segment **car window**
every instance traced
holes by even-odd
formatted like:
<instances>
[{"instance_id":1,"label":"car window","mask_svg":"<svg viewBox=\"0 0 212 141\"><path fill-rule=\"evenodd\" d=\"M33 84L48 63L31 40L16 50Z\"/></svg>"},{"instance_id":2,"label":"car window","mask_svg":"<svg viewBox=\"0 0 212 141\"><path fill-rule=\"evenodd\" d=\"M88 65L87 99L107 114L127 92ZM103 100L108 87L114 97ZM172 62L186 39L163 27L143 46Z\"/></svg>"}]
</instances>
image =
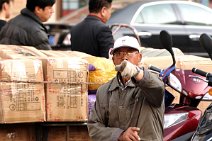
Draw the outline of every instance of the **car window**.
<instances>
[{"instance_id":1,"label":"car window","mask_svg":"<svg viewBox=\"0 0 212 141\"><path fill-rule=\"evenodd\" d=\"M165 24L176 23L177 19L173 9L171 5L169 4L160 4L158 5L152 5L144 7L140 12L135 19L135 23L142 24L140 23L155 24Z\"/></svg>"},{"instance_id":2,"label":"car window","mask_svg":"<svg viewBox=\"0 0 212 141\"><path fill-rule=\"evenodd\" d=\"M190 25L212 25L212 11L210 11L194 5L182 4L178 4L178 7L181 12L182 16L182 17L184 20L185 24Z\"/></svg>"}]
</instances>

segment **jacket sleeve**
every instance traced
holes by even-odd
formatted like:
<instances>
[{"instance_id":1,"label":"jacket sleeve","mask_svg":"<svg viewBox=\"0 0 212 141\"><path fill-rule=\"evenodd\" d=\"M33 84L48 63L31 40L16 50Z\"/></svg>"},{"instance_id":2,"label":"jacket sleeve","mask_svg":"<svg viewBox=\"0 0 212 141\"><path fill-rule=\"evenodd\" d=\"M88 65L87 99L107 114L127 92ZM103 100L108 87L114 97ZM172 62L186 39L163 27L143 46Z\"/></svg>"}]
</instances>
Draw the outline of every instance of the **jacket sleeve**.
<instances>
[{"instance_id":1,"label":"jacket sleeve","mask_svg":"<svg viewBox=\"0 0 212 141\"><path fill-rule=\"evenodd\" d=\"M98 48L100 56L104 57L109 58L109 52L110 48L113 48L114 42L114 40L111 29L107 26L102 26L97 36L98 45L99 49Z\"/></svg>"},{"instance_id":2,"label":"jacket sleeve","mask_svg":"<svg viewBox=\"0 0 212 141\"><path fill-rule=\"evenodd\" d=\"M107 96L106 98L102 92L105 90L98 92L97 90L96 99L96 101L94 106L92 110L91 111L88 121L87 125L89 133L89 135L93 141L117 141L120 135L123 131L122 129L118 128L107 127L108 121L108 107ZM101 94L99 93L101 92Z\"/></svg>"},{"instance_id":3,"label":"jacket sleeve","mask_svg":"<svg viewBox=\"0 0 212 141\"><path fill-rule=\"evenodd\" d=\"M143 80L137 81L133 78L132 77L132 82L137 86L141 88L141 91L144 95L149 103L155 107L160 107L161 105L164 101L165 87L163 82L159 77L158 75L151 72L146 69L144 69L144 75L142 79Z\"/></svg>"},{"instance_id":4,"label":"jacket sleeve","mask_svg":"<svg viewBox=\"0 0 212 141\"><path fill-rule=\"evenodd\" d=\"M34 33L31 37L32 37L31 40L29 40L31 44L33 44L34 47L40 50L51 50L51 47L49 43L47 34L44 32L39 31L39 32Z\"/></svg>"}]
</instances>

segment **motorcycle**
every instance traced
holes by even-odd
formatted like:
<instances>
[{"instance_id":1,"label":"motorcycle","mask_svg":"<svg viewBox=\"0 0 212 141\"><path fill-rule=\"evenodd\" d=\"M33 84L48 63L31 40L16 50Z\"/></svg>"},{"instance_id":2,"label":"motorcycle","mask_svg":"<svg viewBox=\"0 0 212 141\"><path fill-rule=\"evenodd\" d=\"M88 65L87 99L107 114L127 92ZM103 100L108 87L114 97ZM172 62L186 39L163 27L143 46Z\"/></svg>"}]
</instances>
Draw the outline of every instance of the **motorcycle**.
<instances>
[{"instance_id":1,"label":"motorcycle","mask_svg":"<svg viewBox=\"0 0 212 141\"><path fill-rule=\"evenodd\" d=\"M191 141L212 141L212 102L207 108L204 113L198 125L197 129L193 135ZM212 61L212 40L210 36L206 34L202 34L200 37L200 42L202 47L208 52L209 56L211 59ZM204 82L208 83L209 86L212 86L212 74L196 68L193 68L192 71L194 73L204 77L204 79L200 77L196 77L201 81L205 81ZM209 92L210 95L212 95L212 89L210 89Z\"/></svg>"},{"instance_id":2,"label":"motorcycle","mask_svg":"<svg viewBox=\"0 0 212 141\"><path fill-rule=\"evenodd\" d=\"M172 47L172 38L167 31L161 31L160 36L160 40L164 48L171 54L173 63L171 66L163 70L158 68L154 66L150 66L149 69L159 74L159 75L167 86L175 90L180 94L180 98L179 103L172 103L173 99L172 94L166 91L165 96L165 104L166 106L164 120L164 141L168 141L172 140L177 141L181 141L190 140L197 127L201 117L202 112L197 107L200 102L204 96L208 93L209 88L206 82L200 81L197 82L196 75L190 70L177 69L175 66L176 62L174 54ZM171 100L168 99L171 98Z\"/></svg>"}]
</instances>

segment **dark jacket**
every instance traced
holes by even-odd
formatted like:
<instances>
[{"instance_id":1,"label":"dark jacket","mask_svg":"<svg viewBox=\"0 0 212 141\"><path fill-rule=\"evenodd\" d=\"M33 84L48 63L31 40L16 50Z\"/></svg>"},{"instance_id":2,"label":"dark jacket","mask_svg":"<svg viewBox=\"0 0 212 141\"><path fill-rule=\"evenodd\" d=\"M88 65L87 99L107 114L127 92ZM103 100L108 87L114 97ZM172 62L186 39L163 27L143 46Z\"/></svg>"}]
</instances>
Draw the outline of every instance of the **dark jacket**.
<instances>
[{"instance_id":1,"label":"dark jacket","mask_svg":"<svg viewBox=\"0 0 212 141\"><path fill-rule=\"evenodd\" d=\"M32 12L29 10L25 8L26 9L23 9L19 15L12 19L1 29L0 36L0 43L3 44L20 45L29 46L33 46L38 49L46 50L50 50L51 48L48 41L48 37L46 28L44 26L37 16Z\"/></svg>"},{"instance_id":2,"label":"dark jacket","mask_svg":"<svg viewBox=\"0 0 212 141\"><path fill-rule=\"evenodd\" d=\"M1 29L7 22L5 20L1 20L0 18L0 31Z\"/></svg>"},{"instance_id":3,"label":"dark jacket","mask_svg":"<svg viewBox=\"0 0 212 141\"><path fill-rule=\"evenodd\" d=\"M163 127L165 106L164 103L164 90L165 92L164 83L159 78L152 73L144 69L144 76L142 80L136 82L134 78L126 85L124 89L120 86L118 78L120 74L116 77L107 83L103 84L98 90L96 96L96 102L90 114L87 126L88 126L89 134L93 141L117 141L121 133L129 127L138 127L141 129L138 133L142 141L163 141Z\"/></svg>"},{"instance_id":4,"label":"dark jacket","mask_svg":"<svg viewBox=\"0 0 212 141\"><path fill-rule=\"evenodd\" d=\"M104 57L108 58L109 56L109 49L113 47L114 41L110 28L103 23L98 17L94 16L88 15L83 21L71 29L71 50L83 52L94 56L100 57Z\"/></svg>"}]
</instances>

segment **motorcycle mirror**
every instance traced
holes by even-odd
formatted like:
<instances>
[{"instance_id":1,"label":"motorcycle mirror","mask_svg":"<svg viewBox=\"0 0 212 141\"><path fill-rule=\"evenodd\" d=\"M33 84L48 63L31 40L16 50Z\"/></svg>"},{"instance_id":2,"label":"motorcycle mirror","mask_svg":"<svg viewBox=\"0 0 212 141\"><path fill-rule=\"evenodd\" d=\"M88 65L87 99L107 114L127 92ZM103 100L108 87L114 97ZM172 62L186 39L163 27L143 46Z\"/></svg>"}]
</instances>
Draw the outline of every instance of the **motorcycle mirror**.
<instances>
[{"instance_id":1,"label":"motorcycle mirror","mask_svg":"<svg viewBox=\"0 0 212 141\"><path fill-rule=\"evenodd\" d=\"M201 47L203 47L206 51L211 59L212 61L212 39L208 34L202 33L204 34L201 34L199 41L200 39L200 43Z\"/></svg>"},{"instance_id":2,"label":"motorcycle mirror","mask_svg":"<svg viewBox=\"0 0 212 141\"><path fill-rule=\"evenodd\" d=\"M160 41L163 47L168 51L169 51L172 57L173 61L173 65L174 65L176 61L175 60L174 53L172 48L173 44L171 35L165 30L162 30L160 33Z\"/></svg>"}]
</instances>

